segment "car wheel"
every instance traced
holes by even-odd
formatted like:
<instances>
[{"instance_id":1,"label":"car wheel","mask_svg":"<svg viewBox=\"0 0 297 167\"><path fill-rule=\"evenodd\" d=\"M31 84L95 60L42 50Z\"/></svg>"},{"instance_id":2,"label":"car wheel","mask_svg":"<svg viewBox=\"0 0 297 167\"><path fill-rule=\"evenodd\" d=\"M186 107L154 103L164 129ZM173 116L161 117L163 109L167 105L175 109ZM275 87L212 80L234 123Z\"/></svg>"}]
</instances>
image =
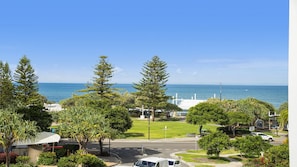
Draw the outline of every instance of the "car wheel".
<instances>
[{"instance_id":1,"label":"car wheel","mask_svg":"<svg viewBox=\"0 0 297 167\"><path fill-rule=\"evenodd\" d=\"M269 142L272 142L274 140L271 138L269 138Z\"/></svg>"}]
</instances>

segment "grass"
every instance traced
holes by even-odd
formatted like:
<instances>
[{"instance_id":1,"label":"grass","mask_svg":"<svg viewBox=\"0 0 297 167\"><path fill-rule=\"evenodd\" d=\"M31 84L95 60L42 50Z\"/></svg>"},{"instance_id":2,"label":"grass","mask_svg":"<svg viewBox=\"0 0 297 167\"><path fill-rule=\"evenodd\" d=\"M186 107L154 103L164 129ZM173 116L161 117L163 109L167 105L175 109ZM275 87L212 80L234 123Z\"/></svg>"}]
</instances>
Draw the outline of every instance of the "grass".
<instances>
[{"instance_id":1,"label":"grass","mask_svg":"<svg viewBox=\"0 0 297 167\"><path fill-rule=\"evenodd\" d=\"M148 120L133 119L133 124L132 128L127 131L124 135L124 138L145 139L149 138L148 137L148 127L150 127L150 136L151 139L161 139L166 137L167 138L179 138L186 137L188 133L189 134L198 134L198 125L189 124L184 121L150 121L150 126L149 125ZM210 131L216 131L217 126L213 125L207 125L203 126L203 129L206 129ZM166 131L165 129L166 126Z\"/></svg>"},{"instance_id":2,"label":"grass","mask_svg":"<svg viewBox=\"0 0 297 167\"><path fill-rule=\"evenodd\" d=\"M184 153L175 154L180 157L185 161L188 162L197 163L197 166L194 167L200 166L199 167L204 165L207 164L225 164L230 162L231 161L227 158L223 157L211 157L206 155L206 150L190 150ZM220 155L235 154L239 154L238 152L232 149L228 150L226 150L222 151ZM232 156L234 157L229 157L240 161L242 160L237 156Z\"/></svg>"},{"instance_id":3,"label":"grass","mask_svg":"<svg viewBox=\"0 0 297 167\"><path fill-rule=\"evenodd\" d=\"M203 163L218 164L225 164L230 162L230 160L224 157L210 157L205 154L203 155L199 154L195 154L191 153L192 154L186 153L179 153L181 154L176 154L177 156L182 157L183 160L187 162Z\"/></svg>"},{"instance_id":4,"label":"grass","mask_svg":"<svg viewBox=\"0 0 297 167\"><path fill-rule=\"evenodd\" d=\"M187 152L190 154L205 155L206 155L206 150L198 149L200 150L188 150ZM235 154L241 154L239 152L234 150L235 149L228 149L230 150L225 150L221 151L220 155Z\"/></svg>"}]
</instances>

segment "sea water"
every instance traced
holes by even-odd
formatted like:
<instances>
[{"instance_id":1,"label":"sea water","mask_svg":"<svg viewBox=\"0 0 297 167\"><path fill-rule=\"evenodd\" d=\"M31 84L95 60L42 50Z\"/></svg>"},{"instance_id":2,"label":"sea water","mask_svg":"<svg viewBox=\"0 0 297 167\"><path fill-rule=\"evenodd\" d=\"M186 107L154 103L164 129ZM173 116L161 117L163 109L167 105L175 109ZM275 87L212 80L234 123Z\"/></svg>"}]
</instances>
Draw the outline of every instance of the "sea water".
<instances>
[{"instance_id":1,"label":"sea water","mask_svg":"<svg viewBox=\"0 0 297 167\"><path fill-rule=\"evenodd\" d=\"M166 87L166 95L170 96L174 98L183 99L191 99L206 100L210 98L216 98L237 100L246 98L250 97L258 99L272 104L277 108L283 103L288 101L288 86L266 86L244 85L198 85L176 84L168 84ZM39 93L43 95L50 101L56 102L60 102L61 100L69 98L76 94L77 95L84 94L80 90L86 89L86 84L80 83L39 83ZM135 91L132 84L114 84L113 88L122 93L127 92L131 93Z\"/></svg>"}]
</instances>

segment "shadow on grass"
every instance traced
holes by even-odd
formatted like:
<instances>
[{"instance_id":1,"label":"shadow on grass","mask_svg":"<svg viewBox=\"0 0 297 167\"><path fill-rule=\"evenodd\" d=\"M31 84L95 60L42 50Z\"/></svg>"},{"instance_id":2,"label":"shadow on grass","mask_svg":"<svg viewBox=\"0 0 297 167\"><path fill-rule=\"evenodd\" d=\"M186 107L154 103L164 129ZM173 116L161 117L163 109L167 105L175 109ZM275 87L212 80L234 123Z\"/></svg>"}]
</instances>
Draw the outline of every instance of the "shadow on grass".
<instances>
[{"instance_id":1,"label":"shadow on grass","mask_svg":"<svg viewBox=\"0 0 297 167\"><path fill-rule=\"evenodd\" d=\"M222 162L229 162L231 161L227 158L223 157L208 157L208 159Z\"/></svg>"},{"instance_id":2,"label":"shadow on grass","mask_svg":"<svg viewBox=\"0 0 297 167\"><path fill-rule=\"evenodd\" d=\"M125 133L123 137L124 138L129 138L140 137L144 137L144 133Z\"/></svg>"}]
</instances>

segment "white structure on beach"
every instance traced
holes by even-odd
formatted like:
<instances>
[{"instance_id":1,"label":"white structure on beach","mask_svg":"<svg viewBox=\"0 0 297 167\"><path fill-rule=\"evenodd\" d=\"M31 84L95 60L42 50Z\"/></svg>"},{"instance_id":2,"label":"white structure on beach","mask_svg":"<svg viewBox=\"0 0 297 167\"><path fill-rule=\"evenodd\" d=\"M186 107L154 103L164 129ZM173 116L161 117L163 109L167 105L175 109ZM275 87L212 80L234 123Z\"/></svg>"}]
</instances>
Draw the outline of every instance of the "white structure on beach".
<instances>
[{"instance_id":1,"label":"white structure on beach","mask_svg":"<svg viewBox=\"0 0 297 167\"><path fill-rule=\"evenodd\" d=\"M178 95L176 92L176 96L173 98L173 102L171 103L175 104L179 107L184 111L188 111L189 109L190 108L202 102L204 102L207 100L199 100L198 101L197 96L195 93L193 98L192 96L192 99L180 99L179 100Z\"/></svg>"},{"instance_id":2,"label":"white structure on beach","mask_svg":"<svg viewBox=\"0 0 297 167\"><path fill-rule=\"evenodd\" d=\"M47 111L52 112L58 112L63 110L63 109L61 105L57 103L51 104L44 103L44 106Z\"/></svg>"}]
</instances>

